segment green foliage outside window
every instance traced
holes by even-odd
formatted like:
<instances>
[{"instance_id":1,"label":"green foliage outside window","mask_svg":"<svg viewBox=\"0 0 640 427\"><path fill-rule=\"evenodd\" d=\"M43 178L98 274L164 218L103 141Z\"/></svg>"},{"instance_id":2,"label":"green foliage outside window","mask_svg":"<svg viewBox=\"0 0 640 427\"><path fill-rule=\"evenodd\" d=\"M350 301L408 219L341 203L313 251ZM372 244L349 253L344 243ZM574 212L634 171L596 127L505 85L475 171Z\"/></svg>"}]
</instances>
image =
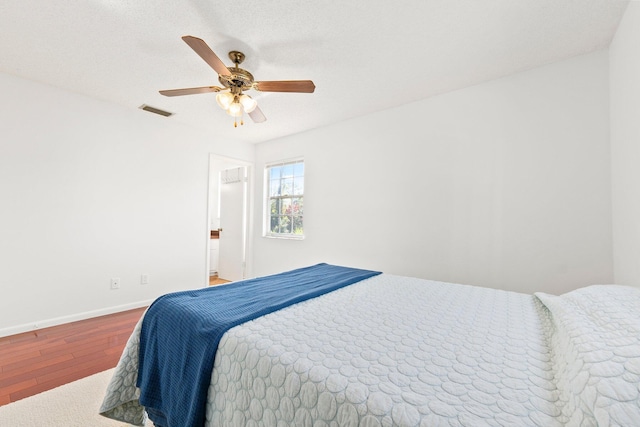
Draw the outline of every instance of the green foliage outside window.
<instances>
[{"instance_id":1,"label":"green foliage outside window","mask_svg":"<svg viewBox=\"0 0 640 427\"><path fill-rule=\"evenodd\" d=\"M269 216L268 217L268 235L280 235L303 236L303 219L304 173L304 164L302 160L270 166L267 167Z\"/></svg>"}]
</instances>

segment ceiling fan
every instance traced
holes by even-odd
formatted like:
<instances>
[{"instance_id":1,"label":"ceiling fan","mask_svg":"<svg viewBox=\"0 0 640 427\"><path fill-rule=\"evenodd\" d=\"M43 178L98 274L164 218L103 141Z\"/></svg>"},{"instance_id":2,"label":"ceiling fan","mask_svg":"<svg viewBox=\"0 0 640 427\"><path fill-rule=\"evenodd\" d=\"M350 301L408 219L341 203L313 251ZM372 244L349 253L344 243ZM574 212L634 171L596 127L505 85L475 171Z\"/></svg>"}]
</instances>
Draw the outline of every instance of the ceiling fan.
<instances>
[{"instance_id":1,"label":"ceiling fan","mask_svg":"<svg viewBox=\"0 0 640 427\"><path fill-rule=\"evenodd\" d=\"M256 101L242 92L251 89L266 92L288 92L313 93L315 89L314 83L310 80L264 81L255 81L253 75L238 66L244 61L245 56L242 52L236 51L229 52L229 57L234 64L234 67L227 67L201 38L190 36L183 36L182 39L210 66L218 73L218 80L224 87L208 86L191 88L164 90L158 91L165 96L178 96L205 93L218 92L216 98L218 105L234 118L234 126L237 126L237 118L240 117L240 124L243 124L242 115L246 112L256 124L263 122L267 119L258 106Z\"/></svg>"}]
</instances>

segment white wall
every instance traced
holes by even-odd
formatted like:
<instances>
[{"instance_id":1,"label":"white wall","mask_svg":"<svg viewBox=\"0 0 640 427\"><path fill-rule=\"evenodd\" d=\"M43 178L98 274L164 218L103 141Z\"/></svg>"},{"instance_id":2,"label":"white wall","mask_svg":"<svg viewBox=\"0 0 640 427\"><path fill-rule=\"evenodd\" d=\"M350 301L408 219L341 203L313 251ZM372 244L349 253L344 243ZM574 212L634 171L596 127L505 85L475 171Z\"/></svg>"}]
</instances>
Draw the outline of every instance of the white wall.
<instances>
[{"instance_id":1,"label":"white wall","mask_svg":"<svg viewBox=\"0 0 640 427\"><path fill-rule=\"evenodd\" d=\"M640 286L640 54L640 2L630 2L610 48L611 143L612 158L613 218L613 231L614 241L613 248L616 283Z\"/></svg>"},{"instance_id":2,"label":"white wall","mask_svg":"<svg viewBox=\"0 0 640 427\"><path fill-rule=\"evenodd\" d=\"M262 238L260 225L254 228L253 274L261 275L322 261L382 270L391 273L532 292L539 289L557 294L579 286L613 281L610 176L613 163L617 281L638 284L637 256L638 177L630 161L638 157L638 129L629 118L638 108L638 61L630 58L633 44L638 44L638 7L632 2L611 50L611 83L613 158L609 154L608 77L607 51L595 53L412 104L256 146L256 220L262 218L261 170L265 162L302 155L306 159L305 241L285 241ZM207 211L207 175L210 152L252 162L255 147L235 141L223 142L158 116L113 105L0 73L0 315L0 336L46 325L137 306L167 292L203 286L206 277ZM109 290L110 277L122 278L121 290ZM139 285L140 274L150 274L151 284Z\"/></svg>"},{"instance_id":3,"label":"white wall","mask_svg":"<svg viewBox=\"0 0 640 427\"><path fill-rule=\"evenodd\" d=\"M166 292L200 287L206 284L207 243L208 239L207 204L209 152L252 161L254 146L235 141L224 143L166 118L135 109L128 109L0 73L0 253L0 336L32 328L35 322L42 326L138 306ZM111 277L121 277L121 290L110 291ZM140 274L150 275L150 285L140 286Z\"/></svg>"},{"instance_id":4,"label":"white wall","mask_svg":"<svg viewBox=\"0 0 640 427\"><path fill-rule=\"evenodd\" d=\"M608 53L601 51L426 100L267 143L256 147L256 171L260 171L266 162L300 156L305 157L305 239L301 241L277 240L261 237L261 227L256 227L254 238L254 274L263 275L322 261L373 269L390 273L528 292L540 290L556 294L594 283L609 283L613 280L612 251L608 89ZM262 192L257 190L255 217L262 218ZM256 189L263 186L259 172Z\"/></svg>"}]
</instances>

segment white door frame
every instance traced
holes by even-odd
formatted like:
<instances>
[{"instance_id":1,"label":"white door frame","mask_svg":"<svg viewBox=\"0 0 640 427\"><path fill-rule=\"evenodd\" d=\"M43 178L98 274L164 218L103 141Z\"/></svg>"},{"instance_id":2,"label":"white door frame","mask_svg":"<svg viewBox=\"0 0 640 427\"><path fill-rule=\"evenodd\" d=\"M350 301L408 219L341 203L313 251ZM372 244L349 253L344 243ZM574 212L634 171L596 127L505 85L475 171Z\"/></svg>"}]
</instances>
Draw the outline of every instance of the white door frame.
<instances>
[{"instance_id":1,"label":"white door frame","mask_svg":"<svg viewBox=\"0 0 640 427\"><path fill-rule=\"evenodd\" d=\"M209 153L209 174L207 202L207 215L206 234L207 238L206 247L206 261L205 265L206 285L209 283L210 265L210 247L211 243L210 234L212 220L217 213L214 208L218 203L218 191L213 191L218 189L218 185L219 173L221 170L244 166L247 167L247 183L244 197L245 203L245 218L243 230L245 251L245 262L244 274L245 278L251 277L252 267L252 249L251 238L253 227L253 209L255 173L254 163L247 161L219 155L214 153Z\"/></svg>"}]
</instances>

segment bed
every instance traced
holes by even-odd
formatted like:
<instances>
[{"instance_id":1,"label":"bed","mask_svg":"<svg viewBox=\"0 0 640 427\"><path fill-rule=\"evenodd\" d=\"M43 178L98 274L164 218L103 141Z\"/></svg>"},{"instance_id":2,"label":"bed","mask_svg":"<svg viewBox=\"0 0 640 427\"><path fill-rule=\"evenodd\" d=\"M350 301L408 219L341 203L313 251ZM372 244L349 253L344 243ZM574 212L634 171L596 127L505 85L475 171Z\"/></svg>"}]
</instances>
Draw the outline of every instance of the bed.
<instances>
[{"instance_id":1,"label":"bed","mask_svg":"<svg viewBox=\"0 0 640 427\"><path fill-rule=\"evenodd\" d=\"M152 305L133 331L107 390L100 411L102 415L134 425L144 425L148 415L160 427L210 426L365 426L640 426L640 288L613 285L593 285L558 296L543 293L527 294L371 272L364 278L309 296L231 326L215 341L210 365L197 367L206 382L187 405L180 403L177 408L162 407L162 412L143 404L163 386L144 379L151 358L171 352L150 346L148 340L167 341L165 335L149 339ZM189 359L194 340L187 337L187 345L157 368L157 382L170 370L175 377L191 378L184 366L198 364ZM198 300L202 293L216 294L216 300L226 293L249 288L253 299L262 283L262 278L200 290L198 294L187 293L192 300ZM268 277L275 282L290 273L332 277L324 272L334 268L342 272L345 267L320 264ZM171 385L161 393L165 403L180 402L186 389ZM200 329L191 320L183 322L171 321L173 335L184 336L184 330ZM197 406L201 419L179 411L172 419L170 410L190 411ZM189 379L180 387L197 388Z\"/></svg>"}]
</instances>

